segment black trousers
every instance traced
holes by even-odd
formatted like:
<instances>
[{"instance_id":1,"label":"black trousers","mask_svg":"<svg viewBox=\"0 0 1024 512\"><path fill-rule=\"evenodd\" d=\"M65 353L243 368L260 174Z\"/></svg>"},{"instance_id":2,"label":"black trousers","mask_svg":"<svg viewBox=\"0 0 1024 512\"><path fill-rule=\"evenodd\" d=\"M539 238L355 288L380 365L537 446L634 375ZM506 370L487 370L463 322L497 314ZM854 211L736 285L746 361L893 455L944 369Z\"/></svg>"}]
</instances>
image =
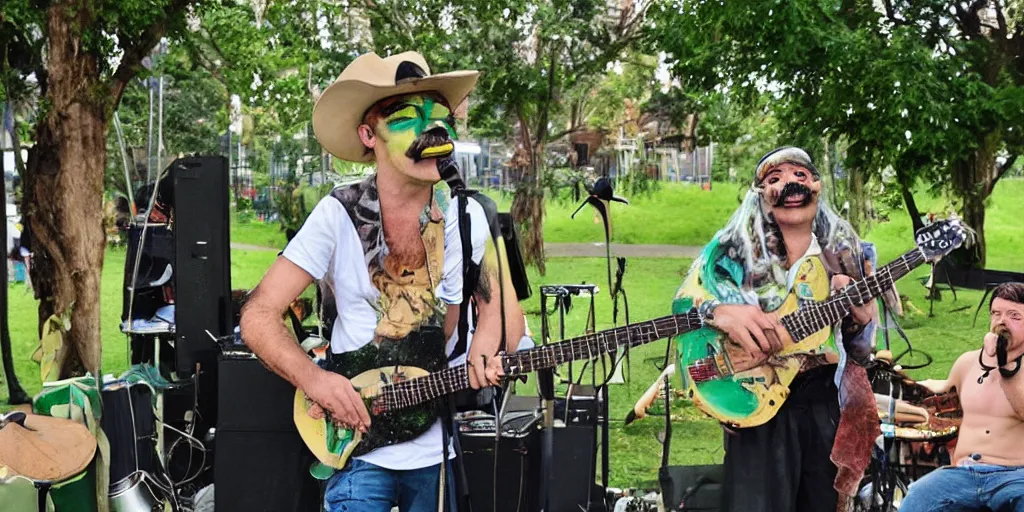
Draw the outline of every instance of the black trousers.
<instances>
[{"instance_id":1,"label":"black trousers","mask_svg":"<svg viewBox=\"0 0 1024 512\"><path fill-rule=\"evenodd\" d=\"M773 419L760 426L736 430L736 435L726 432L725 483L722 510L728 512L831 512L836 510L838 497L833 485L838 469L829 459L838 426L840 412L836 387L833 381L836 365L829 365L813 369L798 376L790 386L791 394Z\"/></svg>"}]
</instances>

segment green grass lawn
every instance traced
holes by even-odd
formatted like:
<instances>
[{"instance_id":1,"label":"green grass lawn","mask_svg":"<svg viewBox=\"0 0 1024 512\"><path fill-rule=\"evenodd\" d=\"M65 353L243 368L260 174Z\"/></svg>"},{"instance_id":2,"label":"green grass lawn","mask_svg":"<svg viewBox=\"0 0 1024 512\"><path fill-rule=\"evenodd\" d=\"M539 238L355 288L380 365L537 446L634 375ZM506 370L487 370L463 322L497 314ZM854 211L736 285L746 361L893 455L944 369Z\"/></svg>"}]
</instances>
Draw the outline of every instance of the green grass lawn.
<instances>
[{"instance_id":1,"label":"green grass lawn","mask_svg":"<svg viewBox=\"0 0 1024 512\"><path fill-rule=\"evenodd\" d=\"M610 204L613 227L612 242L628 244L704 245L732 214L746 190L746 185L731 183L716 183L710 192L696 186L677 183L663 183L659 191L651 195L631 197L629 206L614 202ZM987 236L994 239L996 250L1004 243L1011 247L1020 247L1024 240L1024 232L1015 221L1024 217L1024 180L1003 179L997 186L988 206L986 228ZM574 219L570 217L577 204L562 200L548 202L545 220L545 240L551 243L602 242L604 238L600 217L592 208L586 207ZM278 223L264 223L257 220L242 222L232 218L232 242L271 247L284 247L285 236ZM890 221L875 225L867 237L878 242L884 256L895 256L903 245L895 242L913 240L909 219L903 211L892 211ZM990 250L990 268L1008 268L1014 261L1009 252ZM941 211L943 202L926 194L917 194L918 206L922 212ZM497 201L500 210L507 211L511 203L511 195L491 191L491 196Z\"/></svg>"},{"instance_id":2,"label":"green grass lawn","mask_svg":"<svg viewBox=\"0 0 1024 512\"><path fill-rule=\"evenodd\" d=\"M285 232L281 230L279 222L263 222L257 219L245 221L241 221L237 215L231 215L231 242L236 243L263 247L282 248L286 245L286 239Z\"/></svg>"},{"instance_id":3,"label":"green grass lawn","mask_svg":"<svg viewBox=\"0 0 1024 512\"><path fill-rule=\"evenodd\" d=\"M736 191L720 185L712 193L672 184L648 203L637 197L630 206L613 205L617 229L616 242L629 235L641 243L701 244L713 234L736 205ZM928 368L909 372L913 378L944 378L957 355L978 346L987 328L987 317L983 312L976 327L970 323L981 292L960 291L956 302L947 290L935 305L935 317L929 317L925 292L918 279L928 274L922 267L899 282L900 292L908 297L907 316L900 322L916 350L930 354L935 360ZM611 485L621 487L649 487L654 484L662 450L655 436L663 429L662 417L650 417L625 427L622 421L635 401L659 374L653 363L664 355L665 341L660 341L633 351L630 384L611 387ZM631 320L641 321L670 313L671 300L690 262L677 259L634 259L629 261L623 285L630 299ZM1016 221L1024 216L1024 181L1001 181L988 211L989 267L1024 271L1023 234ZM529 269L534 296L524 303L531 330L540 338L539 284L595 283L603 289L596 302L597 328L611 327L611 305L607 290L605 263L600 259L550 259L547 276L541 277ZM105 258L101 303L104 372L117 374L128 366L125 337L119 331L124 250L110 249ZM681 418L674 426L672 464L695 464L721 461L721 430L687 403L677 401L672 412ZM10 285L10 320L17 370L28 393L35 394L40 388L38 366L28 358L37 344L35 301L18 285ZM568 221L572 205L550 205L547 231L551 241L601 240L601 228L590 223L590 214ZM866 237L879 244L882 264L911 248L913 241L908 218L894 214L891 222L878 225ZM232 286L239 289L254 286L276 256L273 252L232 251ZM233 242L280 246L284 238L273 239L276 225L233 225ZM582 335L588 303L578 299L566 320L566 336ZM938 203L923 199L921 209L934 208ZM894 340L893 351L904 350L905 342ZM0 402L6 401L6 386L0 387ZM646 211L647 222L637 214L633 211ZM649 221L653 219L680 219L676 221ZM552 317L552 328L556 328L557 317ZM921 361L920 354L909 363ZM532 389L532 380L523 390Z\"/></svg>"},{"instance_id":4,"label":"green grass lawn","mask_svg":"<svg viewBox=\"0 0 1024 512\"><path fill-rule=\"evenodd\" d=\"M124 274L125 254L124 249L108 249L105 256L101 295L101 338L103 342L102 368L105 373L118 374L129 366L126 336L122 334L119 327L122 313L122 279ZM38 345L37 330L37 303L21 284L11 284L8 289L10 300L9 317L16 371L26 392L34 396L41 388L38 364L29 358ZM250 287L256 284L277 255L271 252L232 251L232 286L236 288ZM5 384L0 391L0 402L7 402L7 389Z\"/></svg>"},{"instance_id":5,"label":"green grass lawn","mask_svg":"<svg viewBox=\"0 0 1024 512\"><path fill-rule=\"evenodd\" d=\"M711 191L704 191L697 186L678 183L662 183L658 191L648 196L628 197L630 204L611 202L610 207L613 230L612 242L628 244L653 244L702 245L708 241L734 211L746 189L743 185L729 183L715 183ZM578 204L564 200L550 201L546 204L545 241L553 243L586 242L604 242L604 235L601 218L592 207L586 206L574 219L570 217ZM512 195L494 193L490 194L496 199L501 210L506 212L511 203Z\"/></svg>"},{"instance_id":6,"label":"green grass lawn","mask_svg":"<svg viewBox=\"0 0 1024 512\"><path fill-rule=\"evenodd\" d=\"M987 241L987 257L986 268L1002 270L1024 271L1024 228L1020 222L1024 217L1024 179L1004 179L998 183L987 204L986 211L985 233ZM912 228L907 213L900 211L893 211L890 222L878 224L865 236L878 244L880 259L891 259L905 251L913 239ZM946 216L943 201L925 194L916 194L915 198L922 214L930 211Z\"/></svg>"},{"instance_id":7,"label":"green grass lawn","mask_svg":"<svg viewBox=\"0 0 1024 512\"><path fill-rule=\"evenodd\" d=\"M630 197L630 205L614 202L610 205L613 224L613 242L631 244L701 245L710 238L736 207L744 190L738 184L718 183L709 191L703 191L697 186L666 182L658 192L649 196ZM599 242L604 240L603 227L599 216L592 207L585 208L573 220L570 216L577 205L564 200L548 201L545 222L545 240L552 243L575 242ZM261 246L282 247L285 243L285 235L277 222L267 223L254 220L243 222L232 216L232 242ZM508 211L512 196L492 191L491 195L497 202L502 211ZM679 222L651 222L651 219L686 219Z\"/></svg>"}]
</instances>

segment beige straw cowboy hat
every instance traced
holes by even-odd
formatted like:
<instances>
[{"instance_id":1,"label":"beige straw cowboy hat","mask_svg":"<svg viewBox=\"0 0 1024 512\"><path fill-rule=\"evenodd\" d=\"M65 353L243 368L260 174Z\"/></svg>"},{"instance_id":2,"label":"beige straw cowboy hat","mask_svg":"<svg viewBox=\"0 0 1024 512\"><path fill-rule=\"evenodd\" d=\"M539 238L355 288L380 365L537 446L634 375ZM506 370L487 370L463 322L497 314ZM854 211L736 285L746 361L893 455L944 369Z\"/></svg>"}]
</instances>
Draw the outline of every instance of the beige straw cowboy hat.
<instances>
[{"instance_id":1,"label":"beige straw cowboy hat","mask_svg":"<svg viewBox=\"0 0 1024 512\"><path fill-rule=\"evenodd\" d=\"M357 132L367 110L377 102L389 97L420 92L435 91L442 95L453 110L467 97L477 81L480 72L469 70L432 75L424 58L418 53L411 51L383 58L373 53L361 55L348 65L336 81L326 89L317 101L313 110L313 127L316 138L327 151L340 159L356 162L373 162L373 154L365 151Z\"/></svg>"}]
</instances>

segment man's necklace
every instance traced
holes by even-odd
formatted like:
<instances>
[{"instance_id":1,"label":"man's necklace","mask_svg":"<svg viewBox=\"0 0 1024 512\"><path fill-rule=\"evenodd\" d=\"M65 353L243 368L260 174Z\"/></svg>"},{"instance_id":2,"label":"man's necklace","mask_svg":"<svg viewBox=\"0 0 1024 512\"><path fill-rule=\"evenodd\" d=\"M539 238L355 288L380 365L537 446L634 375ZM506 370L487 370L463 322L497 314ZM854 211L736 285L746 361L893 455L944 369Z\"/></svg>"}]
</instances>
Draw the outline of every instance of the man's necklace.
<instances>
[{"instance_id":1,"label":"man's necklace","mask_svg":"<svg viewBox=\"0 0 1024 512\"><path fill-rule=\"evenodd\" d=\"M1000 374L1005 380L1013 377L1021 370L1022 359L1024 359L1024 354L1023 354L1014 360L1016 364L1014 369L1010 370L1000 367L998 369ZM992 366L987 366L983 361L984 350L980 350L979 353L978 363L985 372L977 379L978 384L982 384L985 379L989 376L990 372L997 368Z\"/></svg>"}]
</instances>

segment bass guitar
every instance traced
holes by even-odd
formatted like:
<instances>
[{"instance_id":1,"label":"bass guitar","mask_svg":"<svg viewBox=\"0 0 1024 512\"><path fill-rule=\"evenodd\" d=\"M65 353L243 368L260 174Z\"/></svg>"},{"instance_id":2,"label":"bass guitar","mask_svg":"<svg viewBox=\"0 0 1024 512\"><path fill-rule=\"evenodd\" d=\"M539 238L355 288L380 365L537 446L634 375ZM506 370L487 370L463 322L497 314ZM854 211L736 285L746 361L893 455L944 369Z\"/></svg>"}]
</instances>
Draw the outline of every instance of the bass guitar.
<instances>
[{"instance_id":1,"label":"bass guitar","mask_svg":"<svg viewBox=\"0 0 1024 512\"><path fill-rule=\"evenodd\" d=\"M367 433L337 426L327 418L315 419L306 414L311 403L301 390L296 391L294 401L294 421L305 444L324 466L324 474L313 473L319 477L328 477L331 470L343 468L350 457L361 455L377 447L408 441L425 432L439 418L432 403L441 396L470 388L467 365L462 365L432 372L410 365L415 359L404 361L396 357L392 366L360 368L353 364L345 373L361 396L371 417L371 426ZM517 352L500 355L505 378L512 378L539 370L553 368L570 361L594 359L617 350L637 346L699 328L702 322L695 311L685 312L573 338L564 341ZM360 358L366 362L379 361L380 357Z\"/></svg>"},{"instance_id":2,"label":"bass guitar","mask_svg":"<svg viewBox=\"0 0 1024 512\"><path fill-rule=\"evenodd\" d=\"M760 359L753 359L741 348L716 329L705 329L689 335L679 345L679 356L684 392L703 412L724 424L734 427L750 427L764 424L773 417L788 397L790 384L797 375L805 358L810 355L826 353L829 344L835 345L830 328L848 315L853 307L863 305L881 294L913 269L926 262L934 263L963 244L968 236L968 230L956 219L932 223L915 234L916 247L868 276L830 295L830 278L821 260L817 257L806 258L797 270L792 289L779 309L772 312L786 332L776 333L784 346L780 351Z\"/></svg>"}]
</instances>

